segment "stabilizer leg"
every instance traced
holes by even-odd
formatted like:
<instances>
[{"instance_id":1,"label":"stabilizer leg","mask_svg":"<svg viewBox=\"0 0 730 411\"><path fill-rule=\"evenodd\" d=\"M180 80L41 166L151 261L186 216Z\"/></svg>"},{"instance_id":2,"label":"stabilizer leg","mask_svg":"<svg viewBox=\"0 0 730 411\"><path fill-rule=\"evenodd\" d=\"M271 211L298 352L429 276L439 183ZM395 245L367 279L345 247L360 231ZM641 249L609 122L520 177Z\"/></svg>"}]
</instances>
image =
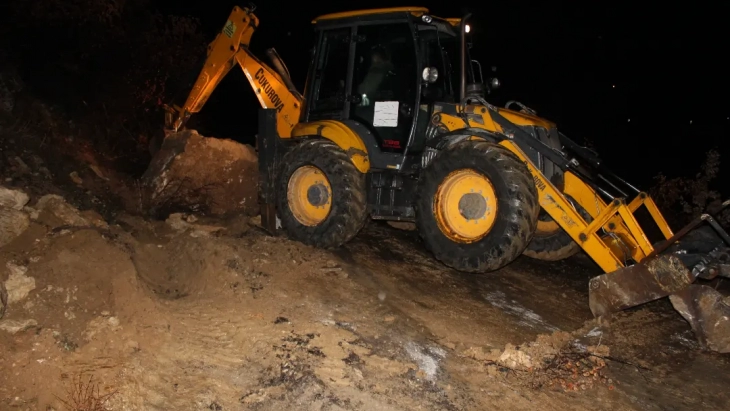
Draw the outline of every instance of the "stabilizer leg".
<instances>
[{"instance_id":1,"label":"stabilizer leg","mask_svg":"<svg viewBox=\"0 0 730 411\"><path fill-rule=\"evenodd\" d=\"M256 141L258 152L259 176L259 199L262 228L272 235L276 234L278 226L278 219L276 213L276 192L275 185L279 163L282 153L282 145L277 130L277 113L275 109L260 109L259 114L259 130Z\"/></svg>"}]
</instances>

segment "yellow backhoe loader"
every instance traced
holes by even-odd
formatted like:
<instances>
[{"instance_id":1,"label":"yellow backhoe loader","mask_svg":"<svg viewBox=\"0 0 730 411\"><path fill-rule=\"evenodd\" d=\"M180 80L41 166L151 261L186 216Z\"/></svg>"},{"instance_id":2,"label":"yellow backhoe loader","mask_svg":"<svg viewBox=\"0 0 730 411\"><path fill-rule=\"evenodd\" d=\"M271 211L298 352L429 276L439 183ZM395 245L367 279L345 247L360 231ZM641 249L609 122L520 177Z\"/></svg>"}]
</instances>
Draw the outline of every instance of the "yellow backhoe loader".
<instances>
[{"instance_id":1,"label":"yellow backhoe loader","mask_svg":"<svg viewBox=\"0 0 730 411\"><path fill-rule=\"evenodd\" d=\"M252 55L248 45L260 23L251 8L234 8L220 33L209 46L207 61L183 105L167 107L166 132L179 132L191 114L198 113L223 77L236 65L243 70L261 105L258 137L262 224L273 232L278 217L288 237L313 246L328 248L341 246L356 235L368 218L415 222L425 245L443 264L465 272L484 273L504 267L522 254L538 259L559 260L583 250L606 273L590 281L590 305L594 315L603 315L676 293L701 276L727 275L727 262L703 252L700 256L676 246L689 227L674 234L650 196L606 170L597 155L563 135L554 124L520 103L516 110L492 106L485 98L500 82L483 78L478 63L470 57L469 15L458 18L440 18L419 7L360 10L323 15L313 20L316 41L303 94L297 91L286 67L273 49L268 50L269 64ZM665 239L654 246L638 223L635 213L643 205ZM715 239L730 242L726 233L708 216L702 217L718 230Z\"/></svg>"}]
</instances>

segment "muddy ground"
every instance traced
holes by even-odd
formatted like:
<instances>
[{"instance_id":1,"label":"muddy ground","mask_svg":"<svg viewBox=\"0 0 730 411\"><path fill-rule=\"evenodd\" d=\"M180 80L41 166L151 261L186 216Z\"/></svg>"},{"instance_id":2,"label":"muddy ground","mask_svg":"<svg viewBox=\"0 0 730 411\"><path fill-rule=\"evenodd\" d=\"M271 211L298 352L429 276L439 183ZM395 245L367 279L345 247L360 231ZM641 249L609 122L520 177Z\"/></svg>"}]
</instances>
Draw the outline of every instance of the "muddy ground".
<instances>
[{"instance_id":1,"label":"muddy ground","mask_svg":"<svg viewBox=\"0 0 730 411\"><path fill-rule=\"evenodd\" d=\"M313 249L279 237L268 236L253 223L240 224L228 233L213 222L152 222L122 214L107 228L50 228L37 223L0 251L1 267L22 267L35 286L22 301L10 306L3 322L34 320L23 332L0 332L0 409L61 410L75 381L92 377L102 393L113 393L107 404L113 410L273 410L277 409L364 410L597 409L678 410L723 409L727 403L728 357L700 352L688 326L665 300L624 314L607 325L592 324L585 284L596 268L581 256L561 263L545 264L522 258L502 271L484 276L466 275L443 268L425 253L412 234L373 222L349 246L334 252ZM492 351L501 352L507 344L522 345L541 338L544 343L558 330L571 332L572 353L582 346L601 345L611 348L600 378L578 378L575 391L556 380L571 382L572 374L553 369L530 371L499 365Z\"/></svg>"},{"instance_id":2,"label":"muddy ground","mask_svg":"<svg viewBox=\"0 0 730 411\"><path fill-rule=\"evenodd\" d=\"M28 230L0 249L0 278L13 296L0 325L0 410L70 410L74 391L84 391L89 379L110 410L485 410L563 410L572 409L663 410L727 409L730 357L701 351L688 325L666 299L623 313L607 323L593 321L587 303L587 281L600 270L583 255L552 264L522 257L503 270L482 277L451 271L432 259L414 233L372 221L353 242L337 251L317 250L262 231L256 218L213 219L176 213L166 221L152 221L121 210L135 205L135 190L102 169L101 174L84 164L29 157L20 149L10 153L4 145L1 184L28 192L32 208L44 194L59 194L81 211L82 220L55 218L53 209L33 217ZM12 161L20 157L26 169Z\"/></svg>"}]
</instances>

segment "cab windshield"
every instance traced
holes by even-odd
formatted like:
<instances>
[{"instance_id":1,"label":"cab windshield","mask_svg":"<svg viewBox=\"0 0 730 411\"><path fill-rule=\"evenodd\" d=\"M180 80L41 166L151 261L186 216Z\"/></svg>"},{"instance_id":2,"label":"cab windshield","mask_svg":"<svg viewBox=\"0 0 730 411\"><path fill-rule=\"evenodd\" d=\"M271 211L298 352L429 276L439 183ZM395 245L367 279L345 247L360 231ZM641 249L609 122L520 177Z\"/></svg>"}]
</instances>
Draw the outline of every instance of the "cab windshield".
<instances>
[{"instance_id":1,"label":"cab windshield","mask_svg":"<svg viewBox=\"0 0 730 411\"><path fill-rule=\"evenodd\" d=\"M456 102L459 97L460 75L460 41L457 30L446 22L438 21L434 19L431 24L417 24L418 35L422 52L422 67L435 67L438 71L438 79L432 83L424 82L422 97L426 102L442 101L447 102ZM467 78L471 78L471 65L467 64Z\"/></svg>"},{"instance_id":2,"label":"cab windshield","mask_svg":"<svg viewBox=\"0 0 730 411\"><path fill-rule=\"evenodd\" d=\"M447 27L442 27L435 25L418 25L420 47L422 54L422 68L432 67L438 69L438 79L432 83L424 82L422 89L422 98L427 102L443 101L448 102L455 102L458 97L459 73L459 41L455 32Z\"/></svg>"}]
</instances>

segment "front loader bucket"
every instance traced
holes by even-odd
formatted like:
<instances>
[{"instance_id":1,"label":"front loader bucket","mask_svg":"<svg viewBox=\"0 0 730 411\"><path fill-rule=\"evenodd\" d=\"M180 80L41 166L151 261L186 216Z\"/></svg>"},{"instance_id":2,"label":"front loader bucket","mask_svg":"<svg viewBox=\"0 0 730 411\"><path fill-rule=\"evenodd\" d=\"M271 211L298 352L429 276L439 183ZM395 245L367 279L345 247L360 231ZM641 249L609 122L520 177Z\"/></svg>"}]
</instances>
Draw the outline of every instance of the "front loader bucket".
<instances>
[{"instance_id":1,"label":"front loader bucket","mask_svg":"<svg viewBox=\"0 0 730 411\"><path fill-rule=\"evenodd\" d=\"M589 305L594 317L602 316L637 306L651 301L682 292L692 284L697 277L709 279L719 274L724 276L725 266L721 265L719 269L699 270L697 265L692 270L686 266L681 257L688 257L687 252L661 254L703 222L707 222L717 233L719 241L725 243L730 247L730 238L720 225L708 214L703 214L680 230L656 248L638 263L592 278L589 284ZM722 209L730 204L730 200L722 203Z\"/></svg>"},{"instance_id":2,"label":"front loader bucket","mask_svg":"<svg viewBox=\"0 0 730 411\"><path fill-rule=\"evenodd\" d=\"M676 255L664 255L645 259L641 262L612 272L595 277L589 282L589 307L595 317L617 312L668 296L686 288L695 280L694 276Z\"/></svg>"}]
</instances>

